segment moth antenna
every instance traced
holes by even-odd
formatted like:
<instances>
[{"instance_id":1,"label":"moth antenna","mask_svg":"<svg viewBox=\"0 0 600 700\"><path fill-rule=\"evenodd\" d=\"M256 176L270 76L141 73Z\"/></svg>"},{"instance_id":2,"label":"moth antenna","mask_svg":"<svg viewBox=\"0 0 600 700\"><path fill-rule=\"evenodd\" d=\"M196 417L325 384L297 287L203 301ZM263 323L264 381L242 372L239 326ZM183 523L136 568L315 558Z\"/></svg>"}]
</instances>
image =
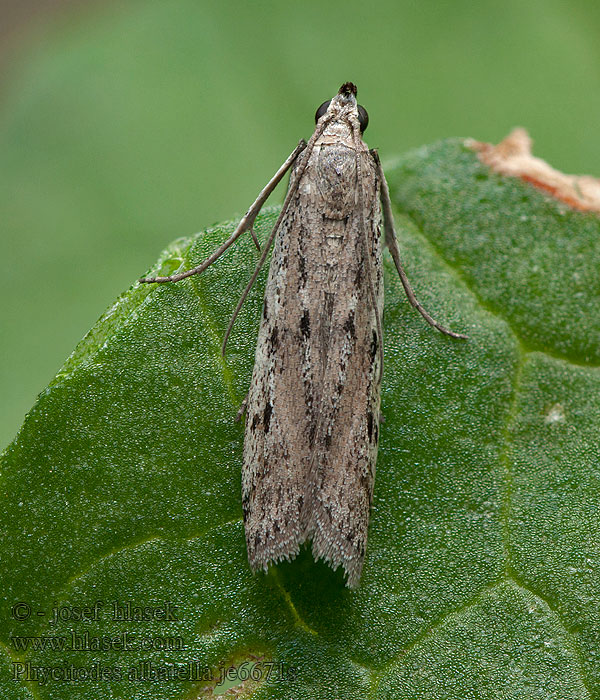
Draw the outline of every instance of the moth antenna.
<instances>
[{"instance_id":1,"label":"moth antenna","mask_svg":"<svg viewBox=\"0 0 600 700\"><path fill-rule=\"evenodd\" d=\"M429 324L444 334L459 339L468 339L467 335L456 333L446 328L433 319L416 298L402 265L396 236L393 224L393 217L389 189L377 151L373 148L370 152L376 164L378 174L380 181L380 196L384 218L385 241L394 261L397 270L409 302L421 315Z\"/></svg>"},{"instance_id":2,"label":"moth antenna","mask_svg":"<svg viewBox=\"0 0 600 700\"><path fill-rule=\"evenodd\" d=\"M363 233L363 240L364 252L367 269L367 274L369 285L369 292L375 313L378 339L379 368L378 381L382 379L384 357L383 348L383 333L381 320L377 303L377 299L374 286L374 271L369 249L369 242L364 219L364 214L362 178L360 159L361 152L359 148L361 142L359 122L353 120L351 124L355 142L356 154L356 160L357 182L359 205L359 216L360 226Z\"/></svg>"},{"instance_id":3,"label":"moth antenna","mask_svg":"<svg viewBox=\"0 0 600 700\"><path fill-rule=\"evenodd\" d=\"M260 193L255 201L241 220L233 233L225 242L197 267L184 272L165 277L141 278L139 283L156 283L175 282L202 272L217 260L237 239L245 231L250 230L256 245L259 247L253 228L254 222L263 205L293 163L306 146L306 142L302 139Z\"/></svg>"},{"instance_id":4,"label":"moth antenna","mask_svg":"<svg viewBox=\"0 0 600 700\"><path fill-rule=\"evenodd\" d=\"M331 118L322 118L316 128L308 143L304 145L302 150L305 150L304 161L300 166L294 180L290 184L281 211L265 245L263 251L252 276L240 298L231 318L225 333L222 345L221 352L222 356L225 356L226 345L236 319L265 262L278 229L289 207L292 198L295 194L315 144L316 140L320 137Z\"/></svg>"}]
</instances>

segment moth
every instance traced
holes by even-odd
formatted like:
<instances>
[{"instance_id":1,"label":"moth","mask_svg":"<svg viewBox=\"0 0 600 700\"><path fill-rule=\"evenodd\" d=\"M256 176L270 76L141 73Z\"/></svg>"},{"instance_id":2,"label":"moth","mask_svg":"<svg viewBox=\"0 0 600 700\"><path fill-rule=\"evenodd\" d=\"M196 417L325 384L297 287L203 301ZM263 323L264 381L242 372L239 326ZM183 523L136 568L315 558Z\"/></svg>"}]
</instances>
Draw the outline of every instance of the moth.
<instances>
[{"instance_id":1,"label":"moth","mask_svg":"<svg viewBox=\"0 0 600 700\"><path fill-rule=\"evenodd\" d=\"M267 282L250 389L240 412L246 412L242 475L242 498L248 559L253 571L296 556L304 543L311 539L314 558L323 558L334 569L343 566L349 587L358 586L365 556L379 436L380 385L383 366L383 280L381 230L410 303L434 328L451 337L466 338L439 325L417 301L402 266L394 230L389 190L377 152L369 149L361 137L368 124L367 111L356 102L357 87L345 82L335 96L320 106L315 114L316 129L308 142L301 140L246 213L231 236L198 267L167 277L144 278L142 282L174 282L202 272L225 252L247 230L259 245L252 226L263 204L287 171L292 170L283 206L253 274L236 307L223 340L223 354L233 324L275 241Z\"/></svg>"}]
</instances>

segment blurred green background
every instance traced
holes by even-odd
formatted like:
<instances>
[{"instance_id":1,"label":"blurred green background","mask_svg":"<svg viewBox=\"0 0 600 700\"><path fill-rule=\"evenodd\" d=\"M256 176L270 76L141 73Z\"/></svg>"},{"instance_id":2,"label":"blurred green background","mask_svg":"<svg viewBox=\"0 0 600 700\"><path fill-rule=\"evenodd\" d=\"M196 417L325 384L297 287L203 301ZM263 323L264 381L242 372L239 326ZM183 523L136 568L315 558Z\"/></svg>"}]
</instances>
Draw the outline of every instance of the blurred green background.
<instances>
[{"instance_id":1,"label":"blurred green background","mask_svg":"<svg viewBox=\"0 0 600 700\"><path fill-rule=\"evenodd\" d=\"M371 119L365 140L386 158L439 138L458 135L498 142L515 124L528 127L535 141L535 152L565 171L600 174L600 4L586 0L490 0L445 2L314 0L293 3L193 0L108 2L4 0L0 14L0 242L2 258L0 324L0 449L14 436L27 410L84 333L111 302L152 264L160 250L172 239L242 213L299 139L311 135L315 107L332 96L343 81L354 80Z\"/></svg>"}]
</instances>

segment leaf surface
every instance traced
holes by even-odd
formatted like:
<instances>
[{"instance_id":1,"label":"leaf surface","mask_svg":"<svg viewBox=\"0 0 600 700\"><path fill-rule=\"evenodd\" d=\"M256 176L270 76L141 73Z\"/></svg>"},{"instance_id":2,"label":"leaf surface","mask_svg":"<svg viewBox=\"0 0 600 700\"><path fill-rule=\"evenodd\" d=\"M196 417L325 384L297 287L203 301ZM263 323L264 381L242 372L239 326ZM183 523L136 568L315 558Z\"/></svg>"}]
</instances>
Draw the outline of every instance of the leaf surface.
<instances>
[{"instance_id":1,"label":"leaf surface","mask_svg":"<svg viewBox=\"0 0 600 700\"><path fill-rule=\"evenodd\" d=\"M240 481L243 427L233 421L249 385L266 270L249 298L231 336L226 361L220 357L220 344L230 314L259 256L246 236L202 276L156 288L134 285L100 319L41 396L0 463L4 497L0 511L2 559L1 636L4 651L0 687L5 698L198 698L234 688L239 695L266 698L576 698L599 697L600 561L598 424L600 416L599 221L597 215L573 211L521 180L493 174L461 140L447 140L408 154L388 170L402 255L419 300L441 322L470 336L466 343L436 334L409 306L386 254L385 355L380 449L366 563L360 588L347 590L342 577L304 550L296 560L252 576L247 563L241 518ZM235 221L173 243L154 269L164 275L197 264L233 230ZM277 217L276 207L262 214L255 230L263 241ZM232 666L229 684L217 685L221 671ZM158 619L122 620L129 602L129 613ZM69 669L78 669L79 680L64 678Z\"/></svg>"}]
</instances>

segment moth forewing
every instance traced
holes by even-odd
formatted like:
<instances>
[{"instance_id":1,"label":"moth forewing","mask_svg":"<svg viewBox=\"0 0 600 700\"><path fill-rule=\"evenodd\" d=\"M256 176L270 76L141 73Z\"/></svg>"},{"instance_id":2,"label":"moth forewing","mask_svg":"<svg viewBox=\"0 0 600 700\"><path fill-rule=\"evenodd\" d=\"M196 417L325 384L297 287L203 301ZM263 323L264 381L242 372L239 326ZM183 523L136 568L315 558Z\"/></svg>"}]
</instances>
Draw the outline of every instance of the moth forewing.
<instances>
[{"instance_id":1,"label":"moth forewing","mask_svg":"<svg viewBox=\"0 0 600 700\"><path fill-rule=\"evenodd\" d=\"M282 209L252 277L236 307L224 339L223 350L235 318L275 240L265 295L250 389L247 397L242 476L242 502L249 562L253 571L296 556L303 542L312 540L313 555L334 567L343 566L349 587L358 586L365 555L379 434L380 385L383 361L382 328L383 290L380 198L383 209L386 240L411 304L438 330L462 338L434 321L415 298L401 264L393 226L389 193L377 153L368 149L361 136L369 120L366 111L356 103L356 86L345 82L335 97L317 109L315 130L307 145L302 140L257 198L230 238L197 268L172 276L140 280L146 282L173 282L206 269L245 231L250 231L262 204L289 168L293 169Z\"/></svg>"},{"instance_id":2,"label":"moth forewing","mask_svg":"<svg viewBox=\"0 0 600 700\"><path fill-rule=\"evenodd\" d=\"M346 572L348 587L358 586L366 550L369 515L373 492L379 433L379 415L381 372L381 317L383 310L383 280L380 238L381 219L378 196L378 184L372 161L365 146L359 153L363 188L354 211L345 221L345 235L339 239L338 258L335 263L340 281L336 298L337 310L327 351L328 365L323 382L323 394L320 410L325 419L313 456L313 471L309 482L312 488L314 505L308 512L310 516L307 534L313 540L313 552L317 558L322 557L335 568L341 564ZM349 187L353 182L352 154L346 152Z\"/></svg>"},{"instance_id":3,"label":"moth forewing","mask_svg":"<svg viewBox=\"0 0 600 700\"><path fill-rule=\"evenodd\" d=\"M249 562L254 569L268 567L269 563L296 556L303 541L313 539L313 553L335 567L343 565L350 586L358 583L365 551L377 452L380 372L378 322L383 306L379 194L375 166L366 146L345 121L331 121L309 154L308 149L299 159L291 178L303 167L298 189L279 230L270 267L248 403L242 477L242 489ZM356 202L357 158L365 181L360 202ZM370 297L370 287L375 289L375 306Z\"/></svg>"}]
</instances>

